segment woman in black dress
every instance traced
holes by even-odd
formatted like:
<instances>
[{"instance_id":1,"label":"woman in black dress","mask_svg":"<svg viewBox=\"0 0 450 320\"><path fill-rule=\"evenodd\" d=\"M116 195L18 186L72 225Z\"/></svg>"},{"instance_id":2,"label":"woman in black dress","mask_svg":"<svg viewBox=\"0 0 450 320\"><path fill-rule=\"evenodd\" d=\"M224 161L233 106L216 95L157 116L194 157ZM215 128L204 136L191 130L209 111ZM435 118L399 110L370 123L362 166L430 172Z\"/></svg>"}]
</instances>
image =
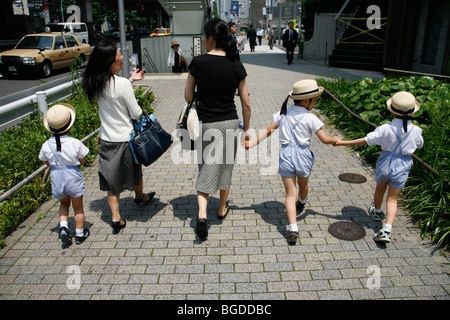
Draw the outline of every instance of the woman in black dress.
<instances>
[{"instance_id":1,"label":"woman in black dress","mask_svg":"<svg viewBox=\"0 0 450 320\"><path fill-rule=\"evenodd\" d=\"M210 141L202 141L201 159L199 163L199 173L196 186L199 210L196 231L199 238L206 238L208 233L207 214L207 203L209 195L220 190L220 204L218 210L218 217L223 220L228 213L227 201L231 185L232 174L237 148L237 139L227 139L227 132L239 132L239 120L234 99L236 89L238 89L242 107L244 133L241 139L249 139L248 129L250 121L251 109L246 80L246 71L241 62L236 59L236 44L230 33L228 26L223 20L215 19L208 22L204 27L203 40L207 53L194 58L189 66L189 72L185 90L185 99L189 102L193 100L195 91L197 91L196 97L199 102L197 112L202 125L202 136L215 135ZM215 150L210 156L208 154L210 150Z\"/></svg>"}]
</instances>

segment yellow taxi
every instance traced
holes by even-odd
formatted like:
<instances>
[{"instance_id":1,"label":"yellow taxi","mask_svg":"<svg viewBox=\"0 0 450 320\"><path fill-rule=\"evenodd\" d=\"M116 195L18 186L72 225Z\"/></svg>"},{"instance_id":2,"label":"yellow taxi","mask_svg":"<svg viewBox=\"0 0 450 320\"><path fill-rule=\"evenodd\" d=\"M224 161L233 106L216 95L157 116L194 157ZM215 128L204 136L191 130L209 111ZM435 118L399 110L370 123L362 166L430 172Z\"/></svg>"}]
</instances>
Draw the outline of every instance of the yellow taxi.
<instances>
[{"instance_id":1,"label":"yellow taxi","mask_svg":"<svg viewBox=\"0 0 450 320\"><path fill-rule=\"evenodd\" d=\"M5 78L14 74L27 74L32 73L39 74L45 77L50 76L53 70L70 67L77 61L79 67L84 67L90 56L91 52L91 48L89 44L81 43L76 37L71 34L55 33L40 33L36 34L30 34L23 37L17 44L14 49L6 51L0 53L0 72Z\"/></svg>"},{"instance_id":2,"label":"yellow taxi","mask_svg":"<svg viewBox=\"0 0 450 320\"><path fill-rule=\"evenodd\" d=\"M157 28L153 30L153 31L150 35L151 37L156 36L165 36L170 35L170 29L168 28Z\"/></svg>"}]
</instances>

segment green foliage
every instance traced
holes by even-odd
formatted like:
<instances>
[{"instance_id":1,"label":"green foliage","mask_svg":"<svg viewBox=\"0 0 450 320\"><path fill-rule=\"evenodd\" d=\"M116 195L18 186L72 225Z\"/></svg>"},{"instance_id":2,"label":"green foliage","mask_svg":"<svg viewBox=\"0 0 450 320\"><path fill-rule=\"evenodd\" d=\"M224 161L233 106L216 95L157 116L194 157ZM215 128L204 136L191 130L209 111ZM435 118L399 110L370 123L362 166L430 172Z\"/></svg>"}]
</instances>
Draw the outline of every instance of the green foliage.
<instances>
[{"instance_id":1,"label":"green foliage","mask_svg":"<svg viewBox=\"0 0 450 320\"><path fill-rule=\"evenodd\" d=\"M449 168L450 148L450 119L449 115L450 95L450 85L436 80L431 77L425 76L396 79L386 79L376 82L369 78L358 81L349 82L341 79L336 81L326 81L322 79L317 80L350 109L363 118L379 126L392 120L392 116L386 106L386 102L395 93L401 91L407 91L413 94L421 105L420 111L411 116L414 123L423 129L424 147L414 153L440 173L440 177L432 174L416 161L412 169L406 186L403 190L404 198L402 202L409 211L410 217L418 223L424 235L428 236L439 245L446 247L450 246L449 185L450 172ZM373 127L354 118L347 111L332 100L328 95L324 94L318 106L343 132L347 139L356 139L364 136L373 131ZM359 146L353 148L371 164L375 164L381 150L378 146Z\"/></svg>"},{"instance_id":2,"label":"green foliage","mask_svg":"<svg viewBox=\"0 0 450 320\"><path fill-rule=\"evenodd\" d=\"M36 111L24 120L19 126L2 131L0 137L0 173L0 194L6 192L41 167L44 163L37 158L42 145L52 134L45 129L42 123L42 117L36 106ZM0 203L0 249L4 244L4 238L10 233L31 214L39 208L43 203L51 198L51 185L49 180L41 186L41 177L39 176L17 191L6 200ZM90 103L84 94L80 85L76 85L69 100L63 101L73 106L76 111L76 121L69 135L80 140L99 128L100 124L97 106ZM153 112L151 105L153 94L147 90L147 95L140 88L134 92L140 104L146 110ZM83 143L90 149L87 159L87 164L92 163L98 153L98 139L92 138Z\"/></svg>"}]
</instances>

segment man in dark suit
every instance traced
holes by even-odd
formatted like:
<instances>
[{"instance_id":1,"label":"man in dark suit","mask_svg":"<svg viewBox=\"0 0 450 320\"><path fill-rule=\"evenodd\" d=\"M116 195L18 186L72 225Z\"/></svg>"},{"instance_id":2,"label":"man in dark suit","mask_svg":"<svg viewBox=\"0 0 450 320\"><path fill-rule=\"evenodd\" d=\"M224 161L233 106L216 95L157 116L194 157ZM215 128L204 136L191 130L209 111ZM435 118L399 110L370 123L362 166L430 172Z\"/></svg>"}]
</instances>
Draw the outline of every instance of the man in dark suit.
<instances>
[{"instance_id":1,"label":"man in dark suit","mask_svg":"<svg viewBox=\"0 0 450 320\"><path fill-rule=\"evenodd\" d=\"M288 24L289 28L284 32L283 37L283 45L286 49L286 55L288 64L291 64L293 60L294 52L296 46L297 38L298 40L298 35L297 31L293 29L293 22L289 22Z\"/></svg>"},{"instance_id":2,"label":"man in dark suit","mask_svg":"<svg viewBox=\"0 0 450 320\"><path fill-rule=\"evenodd\" d=\"M254 28L253 30L253 25L250 25L250 29L247 32L247 37L249 41L250 45L251 52L253 52L255 51L256 41L256 32Z\"/></svg>"}]
</instances>

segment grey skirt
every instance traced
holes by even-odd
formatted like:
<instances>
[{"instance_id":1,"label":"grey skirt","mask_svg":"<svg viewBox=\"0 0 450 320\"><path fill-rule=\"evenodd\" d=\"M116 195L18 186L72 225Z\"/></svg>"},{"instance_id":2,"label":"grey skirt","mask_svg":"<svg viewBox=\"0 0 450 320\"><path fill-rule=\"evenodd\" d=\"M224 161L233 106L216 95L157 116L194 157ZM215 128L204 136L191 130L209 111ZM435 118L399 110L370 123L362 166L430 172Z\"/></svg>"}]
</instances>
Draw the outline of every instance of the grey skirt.
<instances>
[{"instance_id":1,"label":"grey skirt","mask_svg":"<svg viewBox=\"0 0 450 320\"><path fill-rule=\"evenodd\" d=\"M195 188L202 193L211 194L215 193L219 190L230 190L231 186L232 175L237 149L237 145L239 142L239 121L237 120L231 120L209 123L202 123L202 134L199 139L201 139L201 147L197 148L199 163L198 165L199 173ZM198 153L201 149L201 154Z\"/></svg>"},{"instance_id":2,"label":"grey skirt","mask_svg":"<svg viewBox=\"0 0 450 320\"><path fill-rule=\"evenodd\" d=\"M99 174L100 190L105 191L111 191L112 194L117 195L126 190L134 191L134 186L136 186L140 184L142 177L142 164L135 164L128 142L111 142L100 140L99 157Z\"/></svg>"}]
</instances>

